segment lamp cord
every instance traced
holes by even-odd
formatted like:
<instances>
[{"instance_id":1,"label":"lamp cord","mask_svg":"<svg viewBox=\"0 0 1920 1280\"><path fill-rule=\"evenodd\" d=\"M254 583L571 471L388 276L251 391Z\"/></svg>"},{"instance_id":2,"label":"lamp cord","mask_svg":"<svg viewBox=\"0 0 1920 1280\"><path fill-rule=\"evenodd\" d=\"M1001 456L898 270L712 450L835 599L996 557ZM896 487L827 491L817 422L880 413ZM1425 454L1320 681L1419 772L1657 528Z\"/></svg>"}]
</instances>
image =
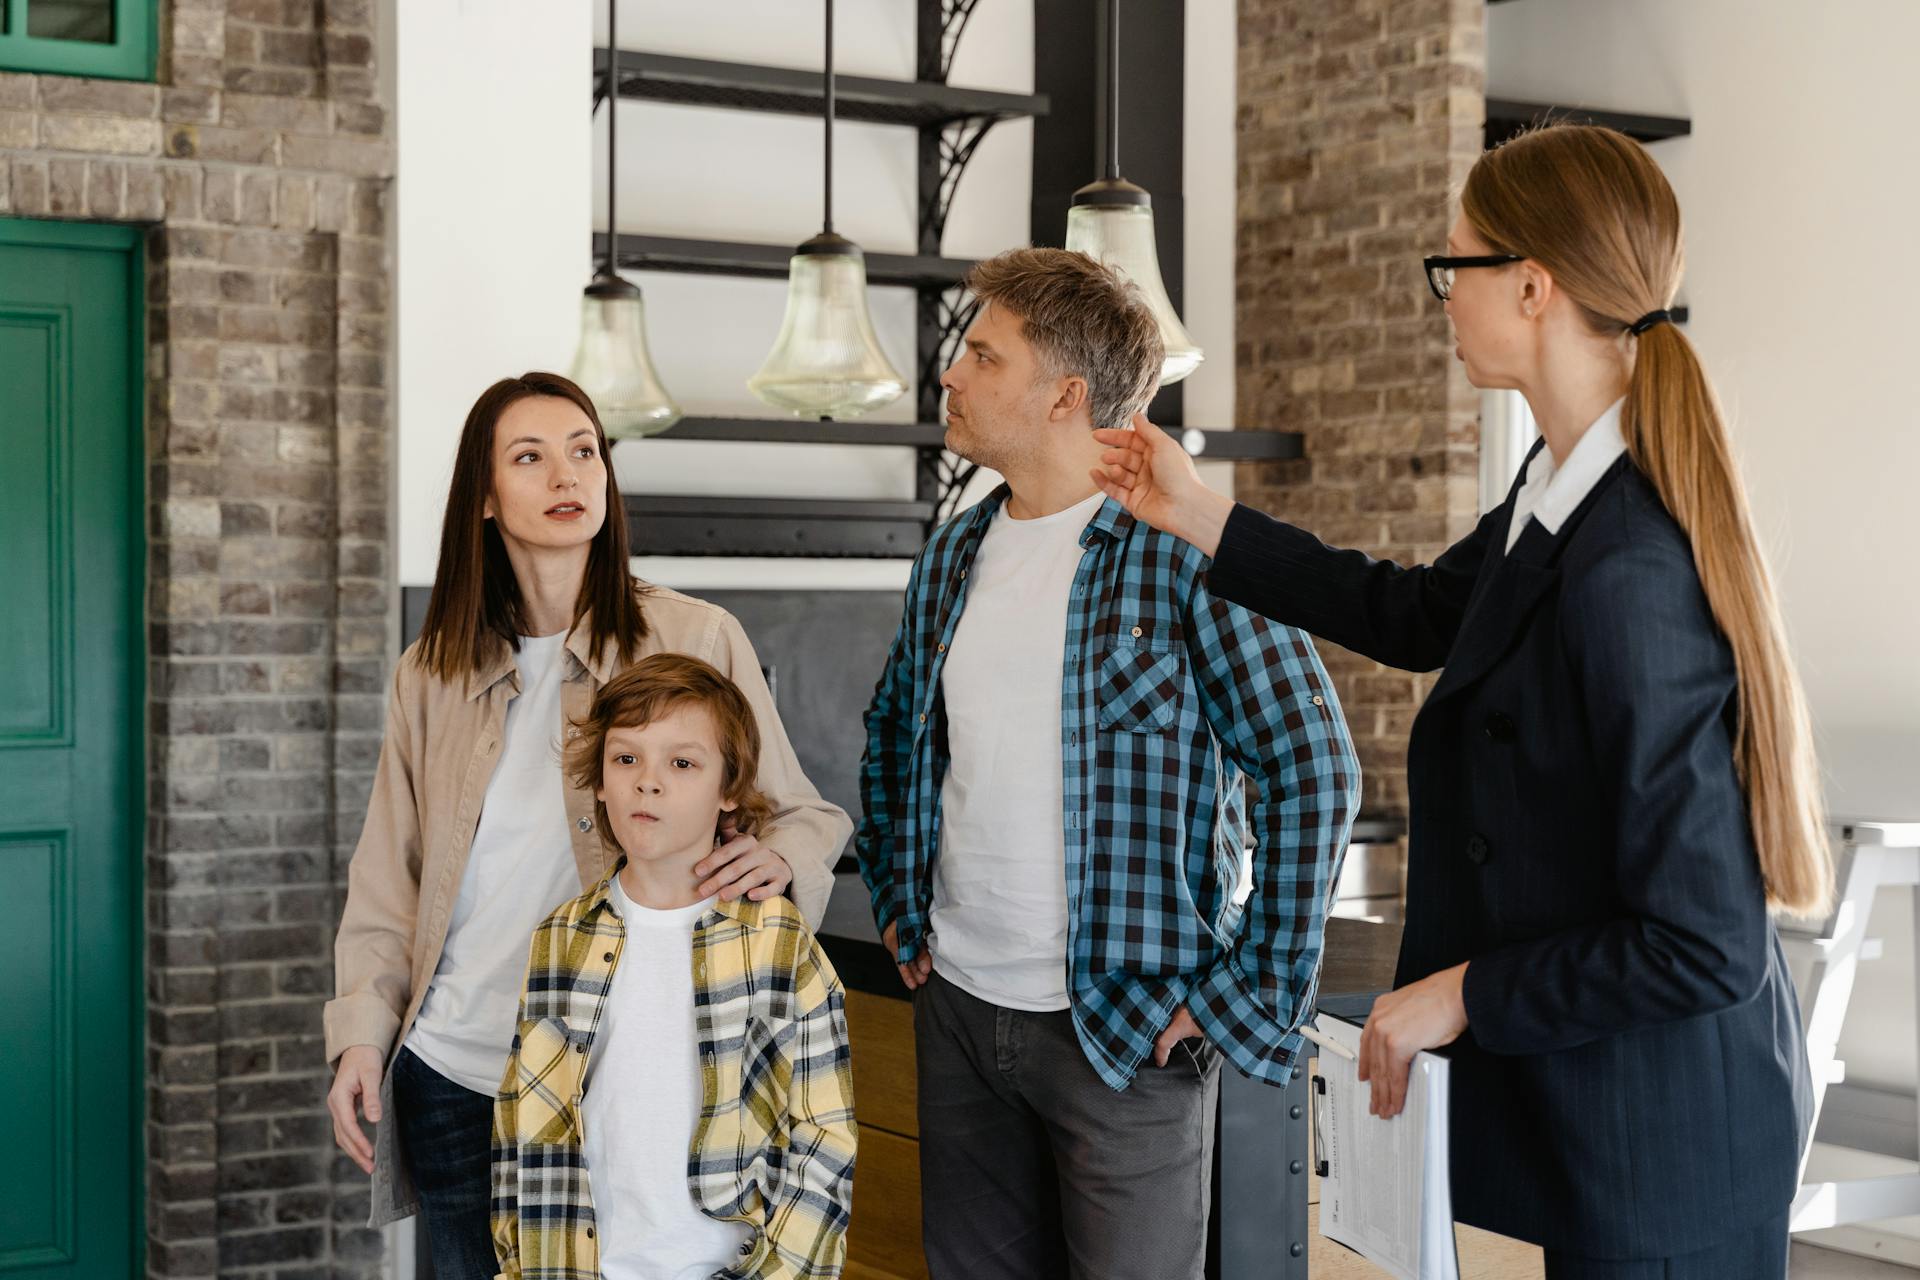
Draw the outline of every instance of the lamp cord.
<instances>
[{"instance_id":1,"label":"lamp cord","mask_svg":"<svg viewBox=\"0 0 1920 1280\"><path fill-rule=\"evenodd\" d=\"M1119 146L1120 76L1119 49L1119 0L1109 0L1107 17L1108 91L1106 130L1107 134L1107 179L1117 181L1120 177Z\"/></svg>"},{"instance_id":2,"label":"lamp cord","mask_svg":"<svg viewBox=\"0 0 1920 1280\"><path fill-rule=\"evenodd\" d=\"M825 76L824 119L825 129L823 189L824 201L823 232L831 234L833 227L832 214L833 164L833 129L836 101L834 59L834 0L825 0Z\"/></svg>"},{"instance_id":3,"label":"lamp cord","mask_svg":"<svg viewBox=\"0 0 1920 1280\"><path fill-rule=\"evenodd\" d=\"M607 246L605 273L610 276L615 275L617 266L616 173L615 125L617 114L618 83L617 62L618 51L616 28L618 0L608 0L607 92L608 136Z\"/></svg>"}]
</instances>

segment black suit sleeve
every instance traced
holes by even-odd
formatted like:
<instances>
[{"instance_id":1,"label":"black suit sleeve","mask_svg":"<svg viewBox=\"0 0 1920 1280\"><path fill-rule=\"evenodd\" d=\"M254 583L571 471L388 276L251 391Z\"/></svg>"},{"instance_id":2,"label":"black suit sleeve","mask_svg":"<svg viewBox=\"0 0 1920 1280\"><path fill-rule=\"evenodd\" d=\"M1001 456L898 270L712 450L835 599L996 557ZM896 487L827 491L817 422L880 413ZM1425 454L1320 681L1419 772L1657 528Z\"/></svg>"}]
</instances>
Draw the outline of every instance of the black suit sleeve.
<instances>
[{"instance_id":1,"label":"black suit sleeve","mask_svg":"<svg viewBox=\"0 0 1920 1280\"><path fill-rule=\"evenodd\" d=\"M1356 551L1331 548L1308 532L1237 503L1227 522L1207 578L1211 593L1396 668L1425 672L1445 664L1485 558L1492 553L1493 530L1504 527L1504 505L1485 515L1473 532L1429 564L1409 568Z\"/></svg>"},{"instance_id":2,"label":"black suit sleeve","mask_svg":"<svg viewBox=\"0 0 1920 1280\"><path fill-rule=\"evenodd\" d=\"M1672 529L1612 548L1563 584L1561 639L1600 766L1593 783L1608 796L1613 817L1615 917L1475 957L1468 965L1463 992L1470 1026L1479 1044L1495 1053L1549 1053L1634 1029L1724 1010L1756 995L1767 973L1769 926L1744 791L1735 773L1730 714L1737 687L1732 652L1711 614L1684 538Z\"/></svg>"}]
</instances>

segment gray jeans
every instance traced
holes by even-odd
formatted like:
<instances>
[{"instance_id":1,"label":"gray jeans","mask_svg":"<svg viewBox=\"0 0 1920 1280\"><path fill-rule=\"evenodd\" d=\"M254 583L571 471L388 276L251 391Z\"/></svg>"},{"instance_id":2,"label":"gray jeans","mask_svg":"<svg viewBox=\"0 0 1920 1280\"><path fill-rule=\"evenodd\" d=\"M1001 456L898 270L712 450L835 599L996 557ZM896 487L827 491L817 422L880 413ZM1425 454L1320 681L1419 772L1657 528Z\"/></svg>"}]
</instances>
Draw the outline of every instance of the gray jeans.
<instances>
[{"instance_id":1,"label":"gray jeans","mask_svg":"<svg viewBox=\"0 0 1920 1280\"><path fill-rule=\"evenodd\" d=\"M962 991L936 974L914 996L924 1247L933 1280L1179 1280L1204 1274L1220 1064L1215 1050L1203 1040L1182 1041L1163 1069L1146 1060L1125 1092L1115 1094L1095 1073L1076 1038L1069 1013L1030 1013L1000 1008Z\"/></svg>"}]
</instances>

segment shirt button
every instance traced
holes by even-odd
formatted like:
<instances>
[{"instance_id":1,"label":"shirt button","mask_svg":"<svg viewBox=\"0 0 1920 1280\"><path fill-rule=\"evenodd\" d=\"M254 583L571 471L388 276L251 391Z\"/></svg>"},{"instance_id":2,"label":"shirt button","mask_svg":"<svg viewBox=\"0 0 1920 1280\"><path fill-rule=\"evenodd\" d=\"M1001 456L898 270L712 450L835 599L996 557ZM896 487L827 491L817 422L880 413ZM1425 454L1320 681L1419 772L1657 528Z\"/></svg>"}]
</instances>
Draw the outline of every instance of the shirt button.
<instances>
[{"instance_id":1,"label":"shirt button","mask_svg":"<svg viewBox=\"0 0 1920 1280\"><path fill-rule=\"evenodd\" d=\"M943 643L937 644L937 653L945 653L947 646Z\"/></svg>"},{"instance_id":2,"label":"shirt button","mask_svg":"<svg viewBox=\"0 0 1920 1280\"><path fill-rule=\"evenodd\" d=\"M577 825L578 829L582 832L588 832L592 830L594 824L592 819L587 817L583 817L578 820Z\"/></svg>"},{"instance_id":3,"label":"shirt button","mask_svg":"<svg viewBox=\"0 0 1920 1280\"><path fill-rule=\"evenodd\" d=\"M1136 638L1143 636L1143 629L1139 626L1136 625L1131 628L1131 635Z\"/></svg>"},{"instance_id":4,"label":"shirt button","mask_svg":"<svg viewBox=\"0 0 1920 1280\"><path fill-rule=\"evenodd\" d=\"M576 1044L576 1052L583 1055L587 1052L585 1044Z\"/></svg>"},{"instance_id":5,"label":"shirt button","mask_svg":"<svg viewBox=\"0 0 1920 1280\"><path fill-rule=\"evenodd\" d=\"M606 962L612 962L614 959L614 954L611 950L604 953L603 958Z\"/></svg>"},{"instance_id":6,"label":"shirt button","mask_svg":"<svg viewBox=\"0 0 1920 1280\"><path fill-rule=\"evenodd\" d=\"M1476 865L1484 865L1488 859L1490 851L1490 845L1487 839L1482 835L1475 833L1469 837L1466 846L1466 857Z\"/></svg>"},{"instance_id":7,"label":"shirt button","mask_svg":"<svg viewBox=\"0 0 1920 1280\"><path fill-rule=\"evenodd\" d=\"M918 720L920 723L924 723L926 719L926 715L922 713L918 715Z\"/></svg>"},{"instance_id":8,"label":"shirt button","mask_svg":"<svg viewBox=\"0 0 1920 1280\"><path fill-rule=\"evenodd\" d=\"M590 1226L585 1229L585 1234L587 1238L592 1239L594 1238L595 1232L593 1227Z\"/></svg>"},{"instance_id":9,"label":"shirt button","mask_svg":"<svg viewBox=\"0 0 1920 1280\"><path fill-rule=\"evenodd\" d=\"M1324 701L1321 695L1313 695L1311 698L1312 705L1319 706L1324 706Z\"/></svg>"},{"instance_id":10,"label":"shirt button","mask_svg":"<svg viewBox=\"0 0 1920 1280\"><path fill-rule=\"evenodd\" d=\"M967 570L963 569L959 571L959 578L962 580L966 579L967 575Z\"/></svg>"}]
</instances>

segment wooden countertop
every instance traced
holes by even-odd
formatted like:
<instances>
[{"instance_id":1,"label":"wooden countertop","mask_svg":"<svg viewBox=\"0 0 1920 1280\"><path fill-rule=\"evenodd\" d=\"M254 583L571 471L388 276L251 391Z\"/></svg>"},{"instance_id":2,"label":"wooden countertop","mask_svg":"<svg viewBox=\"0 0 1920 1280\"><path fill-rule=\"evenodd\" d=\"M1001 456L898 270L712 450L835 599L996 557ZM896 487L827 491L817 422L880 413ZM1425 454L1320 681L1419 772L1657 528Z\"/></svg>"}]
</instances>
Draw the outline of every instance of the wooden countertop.
<instances>
[{"instance_id":1,"label":"wooden countertop","mask_svg":"<svg viewBox=\"0 0 1920 1280\"><path fill-rule=\"evenodd\" d=\"M1391 988L1401 940L1401 924L1330 918L1327 922L1320 994L1323 998L1385 991Z\"/></svg>"},{"instance_id":2,"label":"wooden countertop","mask_svg":"<svg viewBox=\"0 0 1920 1280\"><path fill-rule=\"evenodd\" d=\"M1321 998L1383 992L1391 987L1401 936L1401 925L1339 918L1328 919L1320 991ZM824 929L819 936L822 944L847 989L904 1000L909 996L883 947L872 939L869 924L866 939Z\"/></svg>"}]
</instances>

